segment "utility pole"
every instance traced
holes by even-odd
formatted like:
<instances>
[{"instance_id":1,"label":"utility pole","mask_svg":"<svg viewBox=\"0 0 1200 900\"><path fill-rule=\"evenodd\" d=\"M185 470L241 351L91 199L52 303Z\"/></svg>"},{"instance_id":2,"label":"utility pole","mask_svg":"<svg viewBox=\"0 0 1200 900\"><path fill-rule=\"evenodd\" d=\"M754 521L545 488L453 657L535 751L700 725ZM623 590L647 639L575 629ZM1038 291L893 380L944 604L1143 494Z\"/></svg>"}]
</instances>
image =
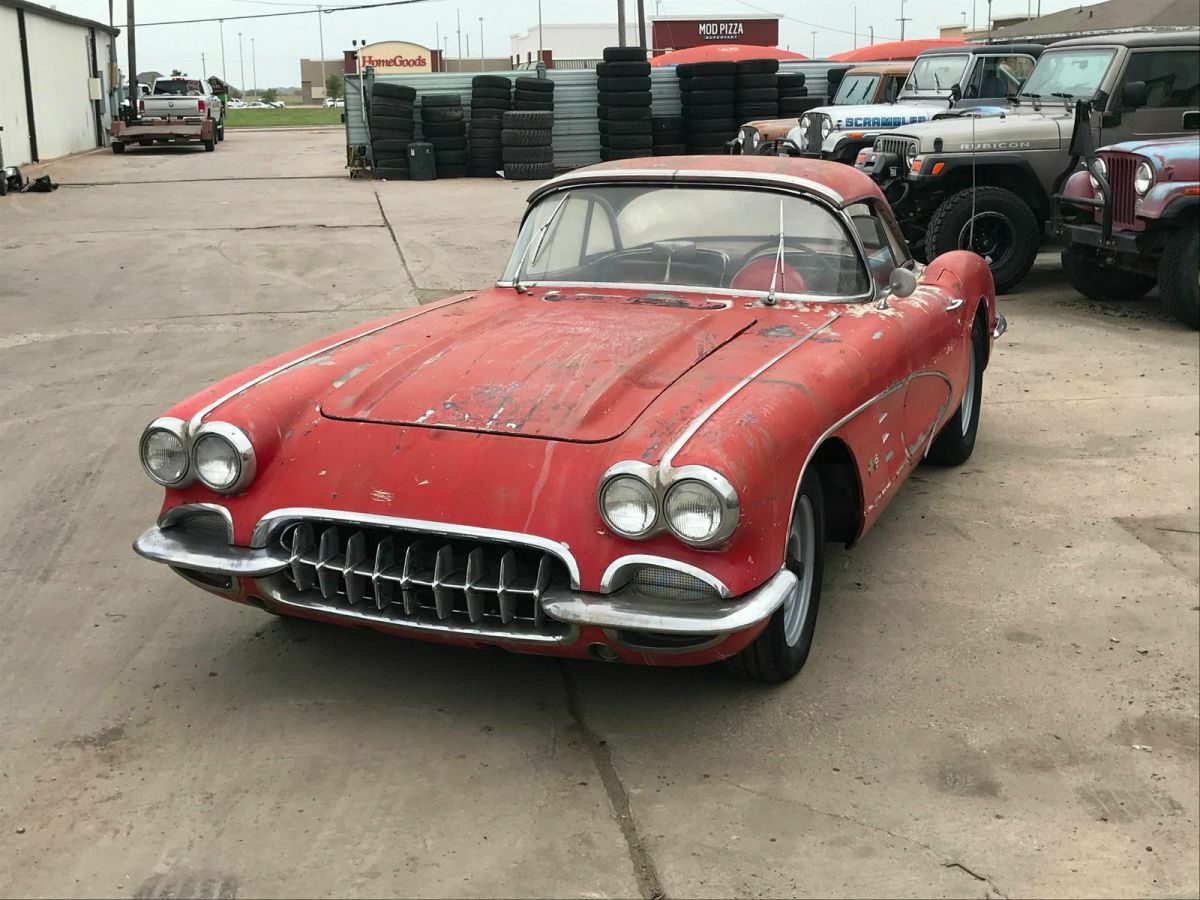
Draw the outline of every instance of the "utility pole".
<instances>
[{"instance_id":1,"label":"utility pole","mask_svg":"<svg viewBox=\"0 0 1200 900\"><path fill-rule=\"evenodd\" d=\"M129 113L131 118L137 118L140 113L140 90L137 79L136 57L135 20L134 0L127 0L127 25L128 33L127 50L129 71L128 80L131 90Z\"/></svg>"},{"instance_id":2,"label":"utility pole","mask_svg":"<svg viewBox=\"0 0 1200 900\"><path fill-rule=\"evenodd\" d=\"M259 99L258 98L256 67L255 38L252 37L252 69L253 85L255 100Z\"/></svg>"},{"instance_id":3,"label":"utility pole","mask_svg":"<svg viewBox=\"0 0 1200 900\"><path fill-rule=\"evenodd\" d=\"M853 6L853 48L857 49L857 7Z\"/></svg>"},{"instance_id":4,"label":"utility pole","mask_svg":"<svg viewBox=\"0 0 1200 900\"><path fill-rule=\"evenodd\" d=\"M243 34L240 32L238 33L239 43L240 79L240 88L244 95L246 92L246 84L244 74L244 51L242 38Z\"/></svg>"},{"instance_id":5,"label":"utility pole","mask_svg":"<svg viewBox=\"0 0 1200 900\"><path fill-rule=\"evenodd\" d=\"M869 42L873 47L874 41L874 30L873 25L869 25Z\"/></svg>"},{"instance_id":6,"label":"utility pole","mask_svg":"<svg viewBox=\"0 0 1200 900\"><path fill-rule=\"evenodd\" d=\"M207 81L206 60L204 51L201 53L202 63L202 76L205 81Z\"/></svg>"},{"instance_id":7,"label":"utility pole","mask_svg":"<svg viewBox=\"0 0 1200 900\"><path fill-rule=\"evenodd\" d=\"M537 9L538 7L538 38L539 48L538 59L539 63L543 61L544 57L544 47L542 11L542 1L538 0Z\"/></svg>"},{"instance_id":8,"label":"utility pole","mask_svg":"<svg viewBox=\"0 0 1200 900\"><path fill-rule=\"evenodd\" d=\"M811 31L812 39L812 52L811 57L815 59L816 57L816 44L817 30Z\"/></svg>"},{"instance_id":9,"label":"utility pole","mask_svg":"<svg viewBox=\"0 0 1200 900\"><path fill-rule=\"evenodd\" d=\"M469 32L466 37L466 58L470 56L470 50L469 43L470 37ZM460 71L464 70L463 69L462 65L462 61L464 58L460 58Z\"/></svg>"},{"instance_id":10,"label":"utility pole","mask_svg":"<svg viewBox=\"0 0 1200 900\"><path fill-rule=\"evenodd\" d=\"M435 47L439 52L442 46L440 32L440 22L435 19ZM442 66L443 60L439 59L439 63L436 71L442 71Z\"/></svg>"},{"instance_id":11,"label":"utility pole","mask_svg":"<svg viewBox=\"0 0 1200 900\"><path fill-rule=\"evenodd\" d=\"M626 20L624 0L617 0L618 32L619 30L618 41L618 46L622 47L626 46Z\"/></svg>"},{"instance_id":12,"label":"utility pole","mask_svg":"<svg viewBox=\"0 0 1200 900\"><path fill-rule=\"evenodd\" d=\"M319 46L321 58L321 72L322 80L321 87L323 95L326 90L325 86L327 81L325 54L323 42L323 8L318 5L317 12L319 31Z\"/></svg>"},{"instance_id":13,"label":"utility pole","mask_svg":"<svg viewBox=\"0 0 1200 900\"><path fill-rule=\"evenodd\" d=\"M905 40L906 29L905 28L906 22L910 20L909 18L904 16L904 12L905 0L901 0L900 5L901 7L900 12L900 16L897 21L900 23L900 39L901 41Z\"/></svg>"},{"instance_id":14,"label":"utility pole","mask_svg":"<svg viewBox=\"0 0 1200 900\"><path fill-rule=\"evenodd\" d=\"M222 79L227 85L228 83L225 49L223 31L223 19L219 20L221 55ZM130 0L130 4L132 7L132 0Z\"/></svg>"},{"instance_id":15,"label":"utility pole","mask_svg":"<svg viewBox=\"0 0 1200 900\"><path fill-rule=\"evenodd\" d=\"M457 35L458 45L458 57L460 61L460 67L461 69L462 49L461 10L456 10Z\"/></svg>"},{"instance_id":16,"label":"utility pole","mask_svg":"<svg viewBox=\"0 0 1200 900\"><path fill-rule=\"evenodd\" d=\"M483 16L479 16L480 34L480 43L479 47L480 55L480 72L484 71L485 67L484 46Z\"/></svg>"},{"instance_id":17,"label":"utility pole","mask_svg":"<svg viewBox=\"0 0 1200 900\"><path fill-rule=\"evenodd\" d=\"M637 0L638 29L639 41L640 45L644 48L649 49L646 39L644 0Z\"/></svg>"}]
</instances>

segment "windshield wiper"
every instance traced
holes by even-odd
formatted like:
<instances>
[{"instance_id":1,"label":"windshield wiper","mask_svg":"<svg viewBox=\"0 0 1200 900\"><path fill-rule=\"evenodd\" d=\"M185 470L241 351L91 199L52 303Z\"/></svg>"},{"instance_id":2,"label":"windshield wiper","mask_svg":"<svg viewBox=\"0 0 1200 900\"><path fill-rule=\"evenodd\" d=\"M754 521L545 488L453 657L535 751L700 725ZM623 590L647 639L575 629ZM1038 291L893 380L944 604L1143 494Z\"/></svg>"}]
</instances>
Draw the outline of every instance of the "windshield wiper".
<instances>
[{"instance_id":1,"label":"windshield wiper","mask_svg":"<svg viewBox=\"0 0 1200 900\"><path fill-rule=\"evenodd\" d=\"M782 268L785 250L784 213L783 199L781 196L779 210L779 235L777 252L773 268L772 277L767 297L763 300L766 306L773 306L776 302L775 296L778 275Z\"/></svg>"},{"instance_id":2,"label":"windshield wiper","mask_svg":"<svg viewBox=\"0 0 1200 900\"><path fill-rule=\"evenodd\" d=\"M564 196L559 202L543 225L538 230L527 245L516 270L511 285L518 293L522 293L526 290L521 285L520 280L525 268L526 262L532 263L536 261L548 231L569 196Z\"/></svg>"},{"instance_id":3,"label":"windshield wiper","mask_svg":"<svg viewBox=\"0 0 1200 900\"><path fill-rule=\"evenodd\" d=\"M1068 92L1051 92L1051 96L1062 99L1064 102L1064 108L1069 110L1070 106L1070 101L1074 99L1074 95Z\"/></svg>"}]
</instances>

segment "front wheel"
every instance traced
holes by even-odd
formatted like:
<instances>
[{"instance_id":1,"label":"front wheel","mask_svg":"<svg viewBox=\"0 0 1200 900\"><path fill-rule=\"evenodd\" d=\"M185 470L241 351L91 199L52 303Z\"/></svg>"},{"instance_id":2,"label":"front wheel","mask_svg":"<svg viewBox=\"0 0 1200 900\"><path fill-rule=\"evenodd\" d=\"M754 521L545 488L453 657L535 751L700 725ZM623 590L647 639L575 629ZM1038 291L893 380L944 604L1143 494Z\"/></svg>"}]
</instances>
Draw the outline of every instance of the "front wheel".
<instances>
[{"instance_id":1,"label":"front wheel","mask_svg":"<svg viewBox=\"0 0 1200 900\"><path fill-rule=\"evenodd\" d=\"M203 139L203 144L205 152L213 152L215 149L215 132L213 137Z\"/></svg>"},{"instance_id":2,"label":"front wheel","mask_svg":"<svg viewBox=\"0 0 1200 900\"><path fill-rule=\"evenodd\" d=\"M1194 328L1200 329L1200 229L1193 223L1190 227L1186 226L1178 229L1169 238L1160 263L1159 276L1159 289L1166 307L1182 322Z\"/></svg>"},{"instance_id":3,"label":"front wheel","mask_svg":"<svg viewBox=\"0 0 1200 900\"><path fill-rule=\"evenodd\" d=\"M1070 243L1063 251L1061 257L1063 268L1072 287L1081 294L1091 299L1104 302L1140 299L1153 288L1156 282L1155 278L1116 267L1101 258L1093 248Z\"/></svg>"},{"instance_id":4,"label":"front wheel","mask_svg":"<svg viewBox=\"0 0 1200 900\"><path fill-rule=\"evenodd\" d=\"M958 191L942 202L930 218L927 231L927 256L930 261L944 253L959 249L970 250L984 258L991 271L997 292L1006 292L1022 280L1033 266L1036 257L1041 229L1037 218L1027 204L1016 193L993 185Z\"/></svg>"},{"instance_id":5,"label":"front wheel","mask_svg":"<svg viewBox=\"0 0 1200 900\"><path fill-rule=\"evenodd\" d=\"M111 146L112 146L112 152L115 154L122 154L125 152L126 146L124 142L113 142Z\"/></svg>"},{"instance_id":6,"label":"front wheel","mask_svg":"<svg viewBox=\"0 0 1200 900\"><path fill-rule=\"evenodd\" d=\"M765 629L754 642L726 663L728 670L751 680L774 683L785 681L796 675L805 664L811 648L819 606L823 573L825 528L822 490L819 475L811 470L804 475L788 532L784 564L796 577L796 583L781 607L774 613Z\"/></svg>"},{"instance_id":7,"label":"front wheel","mask_svg":"<svg viewBox=\"0 0 1200 900\"><path fill-rule=\"evenodd\" d=\"M977 436L982 399L983 377L983 363L986 352L986 334L982 319L976 317L968 347L968 377L958 409L953 417L945 424L930 448L926 458L935 465L954 466L962 464L972 455Z\"/></svg>"}]
</instances>

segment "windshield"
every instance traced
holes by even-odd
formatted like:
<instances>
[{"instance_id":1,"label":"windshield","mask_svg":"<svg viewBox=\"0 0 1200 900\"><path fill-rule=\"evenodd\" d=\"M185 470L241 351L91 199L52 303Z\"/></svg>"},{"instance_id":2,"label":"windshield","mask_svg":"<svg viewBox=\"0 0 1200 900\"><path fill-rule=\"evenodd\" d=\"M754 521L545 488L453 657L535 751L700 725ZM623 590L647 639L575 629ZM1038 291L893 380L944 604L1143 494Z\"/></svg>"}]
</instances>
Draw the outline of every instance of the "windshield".
<instances>
[{"instance_id":1,"label":"windshield","mask_svg":"<svg viewBox=\"0 0 1200 900\"><path fill-rule=\"evenodd\" d=\"M908 77L903 90L904 93L928 92L949 94L952 85L958 83L966 67L969 58L968 54L951 54L922 57L918 59Z\"/></svg>"},{"instance_id":2,"label":"windshield","mask_svg":"<svg viewBox=\"0 0 1200 900\"><path fill-rule=\"evenodd\" d=\"M869 103L873 101L880 76L867 74L860 75L847 75L842 81L833 100L833 105L844 105Z\"/></svg>"},{"instance_id":3,"label":"windshield","mask_svg":"<svg viewBox=\"0 0 1200 900\"><path fill-rule=\"evenodd\" d=\"M653 285L715 290L788 294L846 299L867 295L869 284L863 262L839 217L813 200L774 192L686 185L658 186L624 186L579 187L547 196L528 214L500 283L522 282ZM780 261L780 220L784 234Z\"/></svg>"},{"instance_id":4,"label":"windshield","mask_svg":"<svg viewBox=\"0 0 1200 900\"><path fill-rule=\"evenodd\" d=\"M1040 58L1021 91L1021 95L1038 98L1055 96L1062 97L1091 98L1099 88L1102 80L1115 54L1115 50L1111 48L1081 48L1046 52Z\"/></svg>"}]
</instances>

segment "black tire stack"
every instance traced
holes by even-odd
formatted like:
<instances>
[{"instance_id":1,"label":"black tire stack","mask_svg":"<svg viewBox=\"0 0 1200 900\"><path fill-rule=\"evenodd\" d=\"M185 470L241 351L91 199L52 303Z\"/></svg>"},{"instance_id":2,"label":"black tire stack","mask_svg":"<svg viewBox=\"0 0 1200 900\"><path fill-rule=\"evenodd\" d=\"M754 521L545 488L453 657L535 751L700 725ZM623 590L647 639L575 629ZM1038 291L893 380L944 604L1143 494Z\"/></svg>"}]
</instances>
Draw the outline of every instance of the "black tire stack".
<instances>
[{"instance_id":1,"label":"black tire stack","mask_svg":"<svg viewBox=\"0 0 1200 900\"><path fill-rule=\"evenodd\" d=\"M805 101L808 95L804 73L778 73L777 77L778 99L778 117L798 117L812 106Z\"/></svg>"},{"instance_id":2,"label":"black tire stack","mask_svg":"<svg viewBox=\"0 0 1200 900\"><path fill-rule=\"evenodd\" d=\"M369 111L369 127L372 143L374 174L378 179L409 179L408 146L413 138L415 129L414 106L416 92L412 87L376 81L372 89Z\"/></svg>"},{"instance_id":3,"label":"black tire stack","mask_svg":"<svg viewBox=\"0 0 1200 900\"><path fill-rule=\"evenodd\" d=\"M603 52L604 61L596 66L598 93L598 125L601 145L600 156L603 161L652 156L653 151L650 66L643 47L608 47Z\"/></svg>"},{"instance_id":4,"label":"black tire stack","mask_svg":"<svg viewBox=\"0 0 1200 900\"><path fill-rule=\"evenodd\" d=\"M654 156L668 156L683 155L687 154L686 134L684 127L684 120L682 116L651 116L651 133Z\"/></svg>"},{"instance_id":5,"label":"black tire stack","mask_svg":"<svg viewBox=\"0 0 1200 900\"><path fill-rule=\"evenodd\" d=\"M512 180L545 180L554 175L552 137L554 112L546 110L516 110L504 113L501 137L504 178Z\"/></svg>"},{"instance_id":6,"label":"black tire stack","mask_svg":"<svg viewBox=\"0 0 1200 900\"><path fill-rule=\"evenodd\" d=\"M750 59L737 62L735 109L739 125L758 119L773 119L778 117L778 90L777 75L779 64L777 59Z\"/></svg>"},{"instance_id":7,"label":"black tire stack","mask_svg":"<svg viewBox=\"0 0 1200 900\"><path fill-rule=\"evenodd\" d=\"M516 77L512 109L520 111L541 111L554 112L554 83L548 79L533 77Z\"/></svg>"},{"instance_id":8,"label":"black tire stack","mask_svg":"<svg viewBox=\"0 0 1200 900\"><path fill-rule=\"evenodd\" d=\"M495 177L503 165L501 139L502 117L511 107L511 80L505 76L479 75L472 79L471 117L469 125L469 150L468 175L475 177Z\"/></svg>"},{"instance_id":9,"label":"black tire stack","mask_svg":"<svg viewBox=\"0 0 1200 900\"><path fill-rule=\"evenodd\" d=\"M461 95L454 93L430 93L421 97L421 121L424 140L433 146L438 178L465 177L468 173L468 159L466 130Z\"/></svg>"},{"instance_id":10,"label":"black tire stack","mask_svg":"<svg viewBox=\"0 0 1200 900\"><path fill-rule=\"evenodd\" d=\"M729 61L684 64L676 67L676 74L679 79L684 128L688 154L720 154L725 152L725 143L735 137L741 122L737 119L735 109L735 90L737 63Z\"/></svg>"}]
</instances>

